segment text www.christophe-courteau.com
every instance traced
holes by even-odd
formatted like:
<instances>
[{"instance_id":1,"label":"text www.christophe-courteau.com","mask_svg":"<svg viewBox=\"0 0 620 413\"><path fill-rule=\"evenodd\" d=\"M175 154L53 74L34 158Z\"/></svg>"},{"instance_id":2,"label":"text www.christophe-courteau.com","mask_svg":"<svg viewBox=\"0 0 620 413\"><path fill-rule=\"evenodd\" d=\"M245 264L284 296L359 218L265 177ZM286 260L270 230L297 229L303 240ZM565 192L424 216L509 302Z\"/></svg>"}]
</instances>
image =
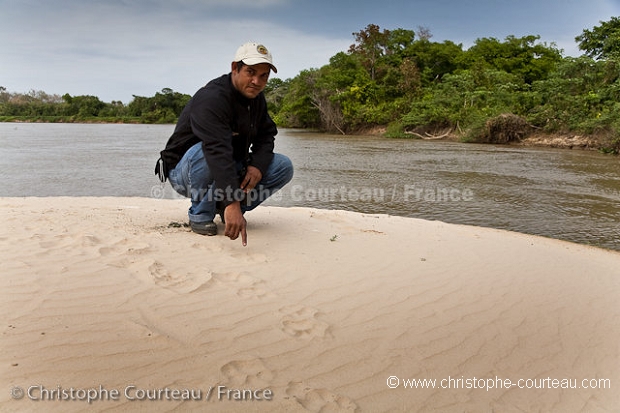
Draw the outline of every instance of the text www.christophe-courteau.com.
<instances>
[{"instance_id":1,"label":"text www.christophe-courteau.com","mask_svg":"<svg viewBox=\"0 0 620 413\"><path fill-rule=\"evenodd\" d=\"M488 391L495 389L508 389L512 388L529 389L611 389L611 380L598 378L592 379L555 378L515 379L509 379L497 377L491 378L479 378L473 377L469 378L461 377L457 378L451 377L440 379L432 379L400 378L396 376L391 376L387 378L387 387L394 389L398 388L413 389L480 389Z\"/></svg>"}]
</instances>

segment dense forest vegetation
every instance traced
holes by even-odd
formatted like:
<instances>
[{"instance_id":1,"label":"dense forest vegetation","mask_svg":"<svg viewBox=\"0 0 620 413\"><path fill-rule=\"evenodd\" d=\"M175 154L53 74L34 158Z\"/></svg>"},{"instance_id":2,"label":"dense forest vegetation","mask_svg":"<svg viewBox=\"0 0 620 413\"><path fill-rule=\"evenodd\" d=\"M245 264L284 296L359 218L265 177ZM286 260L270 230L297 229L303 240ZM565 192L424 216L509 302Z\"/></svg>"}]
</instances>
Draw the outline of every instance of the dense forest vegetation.
<instances>
[{"instance_id":1,"label":"dense forest vegetation","mask_svg":"<svg viewBox=\"0 0 620 413\"><path fill-rule=\"evenodd\" d=\"M618 153L620 149L620 17L613 17L593 28L584 30L575 40L583 54L579 57L563 57L562 51L553 44L540 43L540 36L508 37L502 41L494 38L480 38L467 50L451 41L433 42L429 29L421 28L416 31L403 29L387 30L372 24L353 34L355 42L349 49L333 56L327 65L302 71L292 79L271 78L265 91L273 118L280 127L319 129L323 131L346 134L364 131L374 126L385 127L387 137L419 137L429 139L450 136L464 141L501 143L517 141L534 132L553 134L581 134L598 137L601 150ZM81 121L104 121L162 123L173 123L190 96L166 88L151 97L136 96L128 105L117 102L106 103L93 96L48 95L43 92L13 94L0 87L0 120Z\"/></svg>"},{"instance_id":2,"label":"dense forest vegetation","mask_svg":"<svg viewBox=\"0 0 620 413\"><path fill-rule=\"evenodd\" d=\"M175 123L179 114L192 96L175 92L171 89L165 88L151 97L134 96L131 102L125 106L121 101L103 102L96 96L90 96L50 95L41 91L33 91L23 94L18 93L14 94L6 92L6 88L0 86L0 121L12 121L73 122L116 122L139 123Z\"/></svg>"}]
</instances>

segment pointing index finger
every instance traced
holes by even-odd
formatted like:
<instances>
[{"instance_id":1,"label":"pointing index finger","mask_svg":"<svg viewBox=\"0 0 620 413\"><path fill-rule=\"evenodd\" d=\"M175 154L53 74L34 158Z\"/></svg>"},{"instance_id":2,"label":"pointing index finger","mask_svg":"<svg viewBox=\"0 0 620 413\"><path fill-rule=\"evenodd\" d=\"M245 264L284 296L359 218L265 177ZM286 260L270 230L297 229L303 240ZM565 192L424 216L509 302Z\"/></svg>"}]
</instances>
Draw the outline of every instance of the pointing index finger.
<instances>
[{"instance_id":1,"label":"pointing index finger","mask_svg":"<svg viewBox=\"0 0 620 413\"><path fill-rule=\"evenodd\" d=\"M242 244L244 247L247 246L247 232L246 230L247 222L244 218L243 226L242 224L241 232Z\"/></svg>"}]
</instances>

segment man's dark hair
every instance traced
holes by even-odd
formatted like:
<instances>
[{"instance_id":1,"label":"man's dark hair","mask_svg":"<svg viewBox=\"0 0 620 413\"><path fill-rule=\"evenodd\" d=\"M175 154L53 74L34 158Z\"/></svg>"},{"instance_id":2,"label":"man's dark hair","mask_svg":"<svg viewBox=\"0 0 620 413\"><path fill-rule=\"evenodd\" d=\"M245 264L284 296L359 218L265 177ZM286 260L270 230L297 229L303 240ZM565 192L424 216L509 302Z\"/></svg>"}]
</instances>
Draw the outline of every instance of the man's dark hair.
<instances>
[{"instance_id":1,"label":"man's dark hair","mask_svg":"<svg viewBox=\"0 0 620 413\"><path fill-rule=\"evenodd\" d=\"M237 72L239 73L245 65L246 64L242 61L235 62L237 63Z\"/></svg>"}]
</instances>

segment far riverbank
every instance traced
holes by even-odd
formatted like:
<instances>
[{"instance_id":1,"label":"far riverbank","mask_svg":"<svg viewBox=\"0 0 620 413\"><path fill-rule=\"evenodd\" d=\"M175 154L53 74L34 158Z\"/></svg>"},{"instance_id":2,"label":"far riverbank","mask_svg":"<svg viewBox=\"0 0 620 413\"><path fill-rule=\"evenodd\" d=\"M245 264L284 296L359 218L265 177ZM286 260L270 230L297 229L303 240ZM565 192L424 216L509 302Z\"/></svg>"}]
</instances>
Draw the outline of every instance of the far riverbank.
<instances>
[{"instance_id":1,"label":"far riverbank","mask_svg":"<svg viewBox=\"0 0 620 413\"><path fill-rule=\"evenodd\" d=\"M618 142L613 142L614 138L607 134L589 135L582 135L570 133L546 133L538 132L528 135L519 141L505 144L511 146L538 147L542 147L562 149L575 149L599 151L605 153L618 154ZM382 137L386 135L387 128L384 126L374 126L356 132L355 135L364 135ZM452 133L439 138L431 136L427 138L422 138L412 135L410 139L416 139L453 142L463 142L462 136ZM612 150L615 146L616 150Z\"/></svg>"},{"instance_id":2,"label":"far riverbank","mask_svg":"<svg viewBox=\"0 0 620 413\"><path fill-rule=\"evenodd\" d=\"M519 141L507 144L510 145L533 147L545 147L563 149L572 149L593 150L608 153L618 154L619 150L618 138L612 138L608 134L588 135L582 135L567 133L538 133L530 134ZM0 123L15 123L86 124L132 124L155 125L175 125L167 123L151 123L135 117L109 118L94 117L88 118L62 117L52 117L39 116L35 117L0 117ZM355 133L342 136L365 136L386 137L387 126L373 126L359 130ZM463 142L463 138L456 133L452 133L440 138L430 137L426 139L411 135L405 139L418 139L440 141Z\"/></svg>"}]
</instances>

